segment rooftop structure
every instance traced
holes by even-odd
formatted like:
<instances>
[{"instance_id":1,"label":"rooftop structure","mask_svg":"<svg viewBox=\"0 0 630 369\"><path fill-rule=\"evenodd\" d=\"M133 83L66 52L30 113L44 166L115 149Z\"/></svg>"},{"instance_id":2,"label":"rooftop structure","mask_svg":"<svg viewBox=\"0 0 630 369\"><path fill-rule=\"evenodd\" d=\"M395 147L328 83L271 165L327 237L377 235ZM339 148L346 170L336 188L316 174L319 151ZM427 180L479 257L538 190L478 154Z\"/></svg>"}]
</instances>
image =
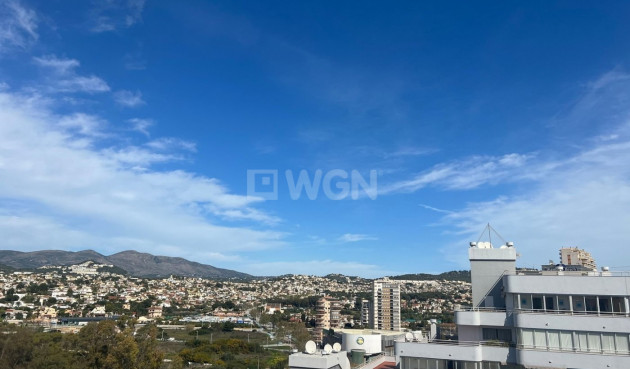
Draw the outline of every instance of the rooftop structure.
<instances>
[{"instance_id":1,"label":"rooftop structure","mask_svg":"<svg viewBox=\"0 0 630 369\"><path fill-rule=\"evenodd\" d=\"M544 271L516 271L516 250L511 242L496 248L490 243L473 243L469 250L473 297L473 307L455 312L459 341L395 342L396 359L401 369L449 368L457 369L550 368L586 368L591 369L630 368L630 278L630 274L618 274L607 271L566 271L561 268Z\"/></svg>"}]
</instances>

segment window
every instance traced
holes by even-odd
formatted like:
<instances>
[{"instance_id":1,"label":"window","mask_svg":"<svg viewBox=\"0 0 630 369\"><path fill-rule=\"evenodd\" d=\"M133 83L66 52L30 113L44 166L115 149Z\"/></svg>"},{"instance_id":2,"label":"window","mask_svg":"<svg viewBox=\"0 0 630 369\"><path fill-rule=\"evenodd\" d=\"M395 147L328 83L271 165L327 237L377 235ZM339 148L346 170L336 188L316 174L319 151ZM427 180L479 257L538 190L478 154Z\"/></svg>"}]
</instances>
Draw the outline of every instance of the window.
<instances>
[{"instance_id":1,"label":"window","mask_svg":"<svg viewBox=\"0 0 630 369\"><path fill-rule=\"evenodd\" d=\"M512 340L511 331L512 330L508 329L483 328L482 334L483 336L483 340L497 340L505 342L511 342Z\"/></svg>"},{"instance_id":2,"label":"window","mask_svg":"<svg viewBox=\"0 0 630 369\"><path fill-rule=\"evenodd\" d=\"M595 297L591 297L587 296L585 300L586 310L588 312L596 312L598 311L597 304L597 298Z\"/></svg>"},{"instance_id":3,"label":"window","mask_svg":"<svg viewBox=\"0 0 630 369\"><path fill-rule=\"evenodd\" d=\"M623 297L613 297L612 300L612 306L613 312L621 313L625 313L625 302Z\"/></svg>"},{"instance_id":4,"label":"window","mask_svg":"<svg viewBox=\"0 0 630 369\"><path fill-rule=\"evenodd\" d=\"M534 345L534 337L533 330L531 329L522 329L520 332L520 344L524 347L533 347Z\"/></svg>"},{"instance_id":5,"label":"window","mask_svg":"<svg viewBox=\"0 0 630 369\"><path fill-rule=\"evenodd\" d=\"M572 332L566 331L560 331L560 346L561 350L571 351L574 347L573 345Z\"/></svg>"},{"instance_id":6,"label":"window","mask_svg":"<svg viewBox=\"0 0 630 369\"><path fill-rule=\"evenodd\" d=\"M568 310L570 309L569 304L569 300L567 296L558 296L558 310Z\"/></svg>"},{"instance_id":7,"label":"window","mask_svg":"<svg viewBox=\"0 0 630 369\"><path fill-rule=\"evenodd\" d=\"M593 352L601 352L601 337L600 333L588 333L588 351Z\"/></svg>"},{"instance_id":8,"label":"window","mask_svg":"<svg viewBox=\"0 0 630 369\"><path fill-rule=\"evenodd\" d=\"M616 351L617 353L626 354L630 353L630 348L629 344L628 335L626 334L615 334L615 341Z\"/></svg>"},{"instance_id":9,"label":"window","mask_svg":"<svg viewBox=\"0 0 630 369\"><path fill-rule=\"evenodd\" d=\"M533 307L531 307L535 310L542 310L543 308L543 301L541 296L533 296L532 299L532 303Z\"/></svg>"},{"instance_id":10,"label":"window","mask_svg":"<svg viewBox=\"0 0 630 369\"><path fill-rule=\"evenodd\" d=\"M546 333L544 330L534 330L534 346L537 348L547 348Z\"/></svg>"},{"instance_id":11,"label":"window","mask_svg":"<svg viewBox=\"0 0 630 369\"><path fill-rule=\"evenodd\" d=\"M584 296L573 296L573 310L576 311L585 311L584 298Z\"/></svg>"},{"instance_id":12,"label":"window","mask_svg":"<svg viewBox=\"0 0 630 369\"><path fill-rule=\"evenodd\" d=\"M556 310L555 307L555 298L553 297L548 296L546 297L545 298L545 306L546 310Z\"/></svg>"},{"instance_id":13,"label":"window","mask_svg":"<svg viewBox=\"0 0 630 369\"><path fill-rule=\"evenodd\" d=\"M615 353L615 337L613 333L602 333L602 348L603 352L608 353Z\"/></svg>"},{"instance_id":14,"label":"window","mask_svg":"<svg viewBox=\"0 0 630 369\"><path fill-rule=\"evenodd\" d=\"M560 350L560 336L559 331L548 331L547 336L548 334L548 340L549 346L548 344L549 349L554 350Z\"/></svg>"},{"instance_id":15,"label":"window","mask_svg":"<svg viewBox=\"0 0 630 369\"><path fill-rule=\"evenodd\" d=\"M586 332L579 332L577 333L578 341L578 350L581 351L585 352L588 351L588 347L587 336Z\"/></svg>"}]
</instances>

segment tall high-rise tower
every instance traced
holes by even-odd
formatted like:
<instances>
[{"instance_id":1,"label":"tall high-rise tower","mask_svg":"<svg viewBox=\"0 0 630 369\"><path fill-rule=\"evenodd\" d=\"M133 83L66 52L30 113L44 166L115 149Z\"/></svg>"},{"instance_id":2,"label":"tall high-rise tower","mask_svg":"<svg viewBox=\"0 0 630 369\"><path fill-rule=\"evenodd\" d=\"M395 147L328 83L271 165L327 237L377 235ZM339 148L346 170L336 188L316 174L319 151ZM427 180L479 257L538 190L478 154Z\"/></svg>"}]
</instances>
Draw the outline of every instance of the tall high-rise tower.
<instances>
[{"instance_id":1,"label":"tall high-rise tower","mask_svg":"<svg viewBox=\"0 0 630 369\"><path fill-rule=\"evenodd\" d=\"M400 285L396 282L386 278L373 281L373 307L371 328L381 330L393 330L398 331L401 329L400 306Z\"/></svg>"}]
</instances>

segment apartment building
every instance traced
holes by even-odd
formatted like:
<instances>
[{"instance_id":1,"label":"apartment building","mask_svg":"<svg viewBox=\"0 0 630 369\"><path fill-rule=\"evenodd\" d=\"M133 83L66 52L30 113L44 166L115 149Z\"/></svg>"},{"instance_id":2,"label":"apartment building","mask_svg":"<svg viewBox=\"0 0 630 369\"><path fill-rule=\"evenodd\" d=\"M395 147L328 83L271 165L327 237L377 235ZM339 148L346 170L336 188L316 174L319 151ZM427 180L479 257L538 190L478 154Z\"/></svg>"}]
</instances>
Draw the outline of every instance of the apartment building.
<instances>
[{"instance_id":1,"label":"apartment building","mask_svg":"<svg viewBox=\"0 0 630 369\"><path fill-rule=\"evenodd\" d=\"M323 331L329 329L342 328L341 311L342 306L340 302L328 296L320 298L317 302L316 311L316 325L313 331L313 339L319 342L323 342Z\"/></svg>"},{"instance_id":2,"label":"apartment building","mask_svg":"<svg viewBox=\"0 0 630 369\"><path fill-rule=\"evenodd\" d=\"M594 271L597 270L595 261L591 254L583 249L579 249L576 247L565 247L560 249L559 253L560 255L560 263L566 265L579 265Z\"/></svg>"},{"instance_id":3,"label":"apartment building","mask_svg":"<svg viewBox=\"0 0 630 369\"><path fill-rule=\"evenodd\" d=\"M362 299L361 302L361 319L360 324L365 327L369 326L370 325L371 305L370 301L366 299Z\"/></svg>"},{"instance_id":4,"label":"apartment building","mask_svg":"<svg viewBox=\"0 0 630 369\"><path fill-rule=\"evenodd\" d=\"M371 328L379 330L391 330L398 331L401 329L400 306L400 284L395 281L386 278L373 281L373 301L371 319L372 317Z\"/></svg>"},{"instance_id":5,"label":"apartment building","mask_svg":"<svg viewBox=\"0 0 630 369\"><path fill-rule=\"evenodd\" d=\"M511 242L496 248L488 243L471 243L469 250L472 283L473 307L454 312L460 341L416 341L412 339L395 344L396 357L401 369L486 369L525 368L628 369L630 364L630 274L608 272L606 267L602 272L590 271L566 271L561 268L544 271L516 271L516 250Z\"/></svg>"}]
</instances>

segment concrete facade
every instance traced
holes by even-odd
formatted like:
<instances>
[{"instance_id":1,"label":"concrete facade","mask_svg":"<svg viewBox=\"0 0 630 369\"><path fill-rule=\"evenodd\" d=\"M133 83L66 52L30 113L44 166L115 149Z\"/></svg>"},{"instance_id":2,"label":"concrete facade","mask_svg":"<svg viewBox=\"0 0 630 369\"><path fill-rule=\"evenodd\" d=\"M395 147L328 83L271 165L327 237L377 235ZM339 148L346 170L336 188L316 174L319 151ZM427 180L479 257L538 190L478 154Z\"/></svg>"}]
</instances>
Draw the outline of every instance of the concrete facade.
<instances>
[{"instance_id":1,"label":"concrete facade","mask_svg":"<svg viewBox=\"0 0 630 369\"><path fill-rule=\"evenodd\" d=\"M371 328L379 330L389 330L400 331L401 327L400 309L400 284L386 278L373 281L373 294L372 319Z\"/></svg>"},{"instance_id":2,"label":"concrete facade","mask_svg":"<svg viewBox=\"0 0 630 369\"><path fill-rule=\"evenodd\" d=\"M515 267L516 250L510 243L498 248L472 243L469 250L473 295L473 307L456 312L455 317L458 329L459 341L421 343L417 342L397 342L395 352L401 369L450 368L454 369L517 368L572 368L576 369L607 368L630 369L630 275L619 275L608 272L517 271Z\"/></svg>"}]
</instances>

